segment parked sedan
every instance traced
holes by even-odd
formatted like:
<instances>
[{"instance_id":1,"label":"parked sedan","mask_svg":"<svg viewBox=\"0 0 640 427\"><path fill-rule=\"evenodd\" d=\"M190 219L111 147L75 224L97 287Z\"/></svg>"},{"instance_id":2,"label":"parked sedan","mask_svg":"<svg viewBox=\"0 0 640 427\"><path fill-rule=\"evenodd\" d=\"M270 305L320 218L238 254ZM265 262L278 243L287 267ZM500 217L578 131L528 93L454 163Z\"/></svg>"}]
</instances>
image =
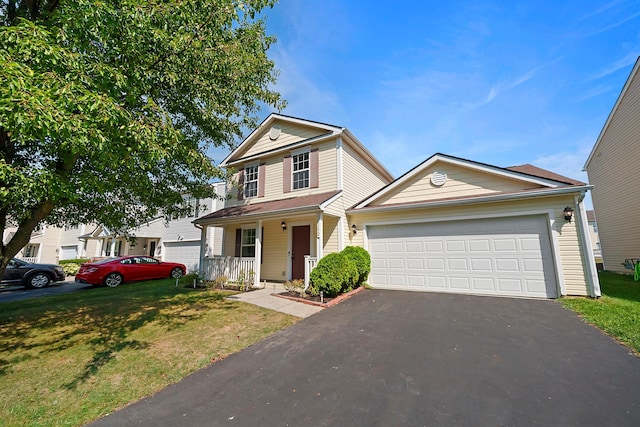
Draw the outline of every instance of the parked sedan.
<instances>
[{"instance_id":1,"label":"parked sedan","mask_svg":"<svg viewBox=\"0 0 640 427\"><path fill-rule=\"evenodd\" d=\"M43 288L47 286L53 281L65 281L65 274L63 269L60 265L46 264L39 264L31 263L18 259L13 258L8 264L2 276L1 285L22 285L28 288Z\"/></svg>"},{"instance_id":2,"label":"parked sedan","mask_svg":"<svg viewBox=\"0 0 640 427\"><path fill-rule=\"evenodd\" d=\"M75 281L81 283L87 283L95 286L99 286L103 285L111 287L115 287L122 283L163 278L179 278L186 273L186 268L183 264L168 262L162 262L154 258L146 256L124 256L126 257L109 258L91 263L83 263L75 277Z\"/></svg>"}]
</instances>

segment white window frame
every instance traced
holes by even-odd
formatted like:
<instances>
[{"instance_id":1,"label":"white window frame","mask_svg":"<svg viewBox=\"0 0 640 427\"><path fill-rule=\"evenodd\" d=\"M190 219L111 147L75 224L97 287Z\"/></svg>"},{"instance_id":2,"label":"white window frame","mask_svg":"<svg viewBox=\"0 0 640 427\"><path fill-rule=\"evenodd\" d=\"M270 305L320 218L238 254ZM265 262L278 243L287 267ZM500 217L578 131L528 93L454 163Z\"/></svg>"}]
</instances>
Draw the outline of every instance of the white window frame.
<instances>
[{"instance_id":1,"label":"white window frame","mask_svg":"<svg viewBox=\"0 0 640 427\"><path fill-rule=\"evenodd\" d=\"M255 258L257 232L256 228L242 228L241 236L240 253L241 258ZM253 248L253 255L245 255L245 248ZM252 242L248 241L251 236L251 231L253 234L253 238Z\"/></svg>"},{"instance_id":2,"label":"white window frame","mask_svg":"<svg viewBox=\"0 0 640 427\"><path fill-rule=\"evenodd\" d=\"M249 165L246 165L244 169L244 187L243 194L244 198L250 198L258 196L259 169L259 164L253 164ZM249 192L249 188L251 188L251 192ZM249 184L253 184L250 187Z\"/></svg>"},{"instance_id":3,"label":"white window frame","mask_svg":"<svg viewBox=\"0 0 640 427\"><path fill-rule=\"evenodd\" d=\"M310 150L306 150L297 152L293 152L291 156L291 190L299 190L306 189L310 188ZM296 179L296 175L302 174L303 176L306 171L306 178ZM305 156L306 154L306 159L296 161L296 157ZM301 186L297 186L300 181L305 185ZM306 168L304 166L306 162Z\"/></svg>"}]
</instances>

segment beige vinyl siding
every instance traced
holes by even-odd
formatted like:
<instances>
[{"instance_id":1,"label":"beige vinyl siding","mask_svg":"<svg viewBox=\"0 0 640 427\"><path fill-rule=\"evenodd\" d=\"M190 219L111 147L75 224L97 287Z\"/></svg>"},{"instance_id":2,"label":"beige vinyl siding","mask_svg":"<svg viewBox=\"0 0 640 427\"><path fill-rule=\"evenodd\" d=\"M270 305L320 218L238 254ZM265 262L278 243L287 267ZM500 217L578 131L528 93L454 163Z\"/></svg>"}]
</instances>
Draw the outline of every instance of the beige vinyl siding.
<instances>
[{"instance_id":1,"label":"beige vinyl siding","mask_svg":"<svg viewBox=\"0 0 640 427\"><path fill-rule=\"evenodd\" d=\"M38 262L43 263L56 264L58 261L59 240L62 229L53 226L46 225L43 234L34 235L28 243L40 245L38 250L39 256ZM23 254L21 250L20 255Z\"/></svg>"},{"instance_id":2,"label":"beige vinyl siding","mask_svg":"<svg viewBox=\"0 0 640 427\"><path fill-rule=\"evenodd\" d=\"M330 253L339 252L338 245L339 222L339 218L327 215L323 215L323 255L326 255Z\"/></svg>"},{"instance_id":3,"label":"beige vinyl siding","mask_svg":"<svg viewBox=\"0 0 640 427\"><path fill-rule=\"evenodd\" d=\"M640 198L635 196L638 192L640 164L640 73L636 73L610 121L589 163L586 167L590 183L594 186L592 194L602 252L606 269L624 273L630 273L621 264L628 258L640 258L640 228L638 220L638 212L640 212Z\"/></svg>"},{"instance_id":4,"label":"beige vinyl siding","mask_svg":"<svg viewBox=\"0 0 640 427\"><path fill-rule=\"evenodd\" d=\"M343 144L343 178L344 200L345 207L348 208L363 200L389 183L390 181L382 176L347 144Z\"/></svg>"},{"instance_id":5,"label":"beige vinyl siding","mask_svg":"<svg viewBox=\"0 0 640 427\"><path fill-rule=\"evenodd\" d=\"M541 187L530 183L508 179L504 177L490 174L442 162L436 162L418 176L406 182L402 186L375 203L382 205L413 202L418 200L423 201L470 196L503 192L511 192ZM437 171L447 173L447 181L442 187L436 187L431 182L431 175Z\"/></svg>"},{"instance_id":6,"label":"beige vinyl siding","mask_svg":"<svg viewBox=\"0 0 640 427\"><path fill-rule=\"evenodd\" d=\"M567 294L584 296L588 295L586 268L582 260L581 246L576 221L569 223L564 220L563 213L564 206L573 206L573 198L568 196L556 196L558 197L537 198L524 201L467 205L462 210L460 206L441 208L436 208L379 212L360 212L349 215L351 221L357 224L359 231L352 239L350 244L364 246L363 232L360 231L364 226L382 223L394 223L424 221L438 221L469 218L498 216L508 214L524 215L544 213L553 210L554 214L553 231L557 240L562 273L561 279L565 285Z\"/></svg>"},{"instance_id":7,"label":"beige vinyl siding","mask_svg":"<svg viewBox=\"0 0 640 427\"><path fill-rule=\"evenodd\" d=\"M288 232L281 229L280 221L266 221L263 223L264 231L264 236L263 240L264 244L263 257L263 261L261 267L261 280L276 281L281 281L286 280L286 276L288 259L287 253L288 245Z\"/></svg>"},{"instance_id":8,"label":"beige vinyl siding","mask_svg":"<svg viewBox=\"0 0 640 427\"><path fill-rule=\"evenodd\" d=\"M328 133L328 131L321 129L280 122L274 124L281 127L281 135L275 140L270 139L269 134L271 127L264 129L262 136L244 152L237 155L237 157L247 157L262 153L298 142L307 139L322 135Z\"/></svg>"},{"instance_id":9,"label":"beige vinyl siding","mask_svg":"<svg viewBox=\"0 0 640 427\"><path fill-rule=\"evenodd\" d=\"M230 191L231 198L227 202L227 207L235 206L254 203L259 203L268 201L333 191L337 189L337 176L336 145L335 140L310 147L311 148L318 148L318 171L319 175L318 180L319 188L307 188L284 193L283 166L283 161L285 154L281 153L275 156L267 157L260 161L265 163L265 197L254 197L238 201L237 198L237 188ZM238 174L235 174L235 180L238 181Z\"/></svg>"}]
</instances>

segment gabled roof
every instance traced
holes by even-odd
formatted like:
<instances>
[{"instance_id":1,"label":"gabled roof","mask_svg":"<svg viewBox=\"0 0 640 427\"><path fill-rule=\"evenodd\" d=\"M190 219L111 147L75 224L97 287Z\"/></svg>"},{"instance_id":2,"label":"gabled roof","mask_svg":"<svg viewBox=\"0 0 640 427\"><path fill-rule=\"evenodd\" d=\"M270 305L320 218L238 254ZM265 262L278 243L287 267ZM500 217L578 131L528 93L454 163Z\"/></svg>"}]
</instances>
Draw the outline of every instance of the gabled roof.
<instances>
[{"instance_id":1,"label":"gabled roof","mask_svg":"<svg viewBox=\"0 0 640 427\"><path fill-rule=\"evenodd\" d=\"M623 99L636 75L640 69L640 57L638 57L632 70L624 85L622 90L615 103L605 123L583 168L585 172L590 162L594 155L597 151L599 145L605 134Z\"/></svg>"},{"instance_id":2,"label":"gabled roof","mask_svg":"<svg viewBox=\"0 0 640 427\"><path fill-rule=\"evenodd\" d=\"M495 175L507 178L526 182L548 188L554 188L570 186L581 186L587 184L554 173L550 171L528 164L503 168L440 153L437 153L432 156L377 192L355 205L352 209L358 209L363 208L393 191L406 183L416 176L420 174L436 162L444 162Z\"/></svg>"},{"instance_id":3,"label":"gabled roof","mask_svg":"<svg viewBox=\"0 0 640 427\"><path fill-rule=\"evenodd\" d=\"M216 211L197 219L192 222L196 224L207 223L218 220L235 220L243 218L275 214L281 215L290 212L297 212L303 210L322 210L325 203L333 201L335 197L339 195L342 191L334 191L317 194L294 197L239 206L229 207Z\"/></svg>"},{"instance_id":4,"label":"gabled roof","mask_svg":"<svg viewBox=\"0 0 640 427\"><path fill-rule=\"evenodd\" d=\"M365 159L383 176L390 180L394 180L393 176L384 166L347 128L329 124L293 117L276 113L272 113L235 149L220 163L220 166L227 167L253 160L280 152L290 151L296 148L334 138L341 137L343 141L353 147L356 152ZM316 128L325 132L315 136L286 145L252 155L243 157L241 155L246 149L257 141L263 133L277 122L283 122Z\"/></svg>"}]
</instances>

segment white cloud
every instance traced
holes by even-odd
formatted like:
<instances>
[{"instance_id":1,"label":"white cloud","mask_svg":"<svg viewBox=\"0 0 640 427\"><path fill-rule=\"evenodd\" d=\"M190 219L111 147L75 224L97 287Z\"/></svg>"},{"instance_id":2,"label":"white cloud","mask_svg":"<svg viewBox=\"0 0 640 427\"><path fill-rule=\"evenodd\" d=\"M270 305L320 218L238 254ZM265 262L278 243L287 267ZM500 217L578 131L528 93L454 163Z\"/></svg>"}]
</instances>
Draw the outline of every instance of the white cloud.
<instances>
[{"instance_id":1,"label":"white cloud","mask_svg":"<svg viewBox=\"0 0 640 427\"><path fill-rule=\"evenodd\" d=\"M639 50L634 50L630 52L622 58L609 64L606 68L602 69L598 72L591 76L587 78L587 81L591 81L599 79L607 76L614 73L619 70L630 66L634 64L638 58L639 54L640 54Z\"/></svg>"}]
</instances>

